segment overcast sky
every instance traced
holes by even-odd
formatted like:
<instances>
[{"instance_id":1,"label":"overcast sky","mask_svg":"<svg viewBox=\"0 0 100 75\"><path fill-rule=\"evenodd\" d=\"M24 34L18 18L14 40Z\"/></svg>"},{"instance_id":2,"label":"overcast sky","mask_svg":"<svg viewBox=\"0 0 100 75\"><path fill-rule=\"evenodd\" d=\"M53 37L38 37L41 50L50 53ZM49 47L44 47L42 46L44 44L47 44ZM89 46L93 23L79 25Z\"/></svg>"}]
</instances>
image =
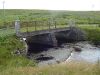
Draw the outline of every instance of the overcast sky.
<instances>
[{"instance_id":1,"label":"overcast sky","mask_svg":"<svg viewBox=\"0 0 100 75\"><path fill-rule=\"evenodd\" d=\"M5 9L41 9L56 10L91 10L89 11L94 10L100 10L100 0L5 0L5 2L4 6L5 4ZM3 2L4 0L0 0L0 9L4 8L3 7Z\"/></svg>"}]
</instances>

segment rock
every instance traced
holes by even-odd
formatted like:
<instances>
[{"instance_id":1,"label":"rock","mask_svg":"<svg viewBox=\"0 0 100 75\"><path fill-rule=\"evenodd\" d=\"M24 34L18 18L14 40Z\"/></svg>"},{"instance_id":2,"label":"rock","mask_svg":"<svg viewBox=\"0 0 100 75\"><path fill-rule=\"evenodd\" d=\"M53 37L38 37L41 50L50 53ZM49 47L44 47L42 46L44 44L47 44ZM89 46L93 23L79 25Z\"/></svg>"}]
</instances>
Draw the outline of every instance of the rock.
<instances>
[{"instance_id":1,"label":"rock","mask_svg":"<svg viewBox=\"0 0 100 75\"><path fill-rule=\"evenodd\" d=\"M19 50L16 50L14 53L14 54L19 55L21 54Z\"/></svg>"},{"instance_id":2,"label":"rock","mask_svg":"<svg viewBox=\"0 0 100 75\"><path fill-rule=\"evenodd\" d=\"M64 48L64 45L61 45L60 48Z\"/></svg>"},{"instance_id":3,"label":"rock","mask_svg":"<svg viewBox=\"0 0 100 75\"><path fill-rule=\"evenodd\" d=\"M18 48L18 49L15 50L10 53L13 55L25 55L26 53L26 51L24 50L22 50Z\"/></svg>"},{"instance_id":4,"label":"rock","mask_svg":"<svg viewBox=\"0 0 100 75\"><path fill-rule=\"evenodd\" d=\"M56 61L59 65L60 61L59 60Z\"/></svg>"},{"instance_id":5,"label":"rock","mask_svg":"<svg viewBox=\"0 0 100 75\"><path fill-rule=\"evenodd\" d=\"M100 45L97 47L100 48Z\"/></svg>"},{"instance_id":6,"label":"rock","mask_svg":"<svg viewBox=\"0 0 100 75\"><path fill-rule=\"evenodd\" d=\"M54 47L54 49L58 49L60 47Z\"/></svg>"},{"instance_id":7,"label":"rock","mask_svg":"<svg viewBox=\"0 0 100 75\"><path fill-rule=\"evenodd\" d=\"M79 47L77 46L75 46L73 47L75 51L79 52L83 50Z\"/></svg>"},{"instance_id":8,"label":"rock","mask_svg":"<svg viewBox=\"0 0 100 75\"><path fill-rule=\"evenodd\" d=\"M14 51L10 53L13 55L20 55L21 54L19 50Z\"/></svg>"}]
</instances>

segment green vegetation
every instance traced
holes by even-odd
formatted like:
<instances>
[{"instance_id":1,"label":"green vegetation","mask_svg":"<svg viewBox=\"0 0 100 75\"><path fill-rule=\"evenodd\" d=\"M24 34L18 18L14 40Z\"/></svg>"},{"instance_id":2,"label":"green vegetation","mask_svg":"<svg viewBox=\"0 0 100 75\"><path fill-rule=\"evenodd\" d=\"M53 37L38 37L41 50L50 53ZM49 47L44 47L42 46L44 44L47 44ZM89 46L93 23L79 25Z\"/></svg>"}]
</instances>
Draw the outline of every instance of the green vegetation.
<instances>
[{"instance_id":1,"label":"green vegetation","mask_svg":"<svg viewBox=\"0 0 100 75\"><path fill-rule=\"evenodd\" d=\"M40 21L39 25L37 22L37 26L38 28L36 30L47 29L48 29L48 26L45 26L49 23L42 23L42 21L47 22L45 21L50 21L51 25L51 28L54 28L53 24L56 22L57 28L66 27L67 27L69 19L71 19L75 21L77 26L79 27L86 32L87 38L87 40L91 41L95 43L96 42L100 42L100 11L89 11L85 12L77 11L58 11L40 10L5 10L5 19L3 15L3 10L0 10L0 45L0 75L99 75L100 73L100 68L98 63L98 65L82 64L72 64L74 63L69 64L65 64L49 66L40 68L36 67L32 67L36 65L35 61L30 60L25 57L25 55L16 55L11 53L15 51L19 48L21 50L25 49L24 48L23 44L20 40L20 39L15 36L15 32L14 29L10 29L9 27L14 27L14 21L19 18L20 21L21 19L21 25L23 25L23 28L20 30L23 32L28 31L26 30L31 31L35 30L35 25L36 24L30 23L33 21ZM1 28L5 28L8 27L7 29L3 29L3 31ZM53 23L52 23L52 19L55 22ZM28 22L28 23L26 22L27 20ZM27 27L28 25L28 29Z\"/></svg>"},{"instance_id":2,"label":"green vegetation","mask_svg":"<svg viewBox=\"0 0 100 75\"><path fill-rule=\"evenodd\" d=\"M79 26L80 28L86 32L87 38L88 41L92 41L94 43L100 43L100 28L96 26L92 26L88 25L90 26Z\"/></svg>"},{"instance_id":3,"label":"green vegetation","mask_svg":"<svg viewBox=\"0 0 100 75\"><path fill-rule=\"evenodd\" d=\"M0 36L0 72L5 69L11 67L17 67L21 66L19 67L24 66L35 66L35 62L32 61L26 58L25 55L17 55L12 52L16 51L19 47L21 51L22 50L24 49L23 43L22 45L22 41L21 43L18 38L14 35L8 35L10 36L6 35L8 36Z\"/></svg>"},{"instance_id":4,"label":"green vegetation","mask_svg":"<svg viewBox=\"0 0 100 75\"><path fill-rule=\"evenodd\" d=\"M48 23L53 30L55 23L57 28L63 27L67 27L68 25L69 20L71 19L73 22L74 20L76 25L80 25L87 33L88 39L86 40L95 41L100 41L100 35L99 37L100 33L99 35L100 29L100 19L98 18L100 18L99 14L100 16L100 11L59 11L51 10L53 11L45 10L26 10L16 9L12 10L6 9L5 12L5 19L4 21L3 10L0 10L0 28L10 27L14 27L14 22L17 18L18 19L22 22L20 23L21 25L21 30L22 32L33 31L35 30L35 26L36 26L36 30L49 29ZM14 30L12 29L9 30L4 32L5 31L0 31L0 34L1 36L7 34L5 33L10 34L14 33ZM3 34L4 33L6 34Z\"/></svg>"},{"instance_id":5,"label":"green vegetation","mask_svg":"<svg viewBox=\"0 0 100 75\"><path fill-rule=\"evenodd\" d=\"M85 63L74 63L76 62L72 63L62 64L49 66L39 67L21 67L13 68L9 68L1 72L0 75L100 75L100 64L94 64L96 65Z\"/></svg>"},{"instance_id":6,"label":"green vegetation","mask_svg":"<svg viewBox=\"0 0 100 75\"><path fill-rule=\"evenodd\" d=\"M57 21L58 24L62 25L66 25L68 23L69 19L75 20L74 21L78 24L100 24L100 18L99 20L100 16L100 12L98 11L55 11L51 10L53 11L45 10L22 10L18 9L12 10L6 9L5 12L5 18L3 15L3 10L0 10L0 15L1 13L0 18L0 28L6 27L9 26L13 27L14 25L14 21L19 18L19 20L24 21L50 21L54 20Z\"/></svg>"}]
</instances>

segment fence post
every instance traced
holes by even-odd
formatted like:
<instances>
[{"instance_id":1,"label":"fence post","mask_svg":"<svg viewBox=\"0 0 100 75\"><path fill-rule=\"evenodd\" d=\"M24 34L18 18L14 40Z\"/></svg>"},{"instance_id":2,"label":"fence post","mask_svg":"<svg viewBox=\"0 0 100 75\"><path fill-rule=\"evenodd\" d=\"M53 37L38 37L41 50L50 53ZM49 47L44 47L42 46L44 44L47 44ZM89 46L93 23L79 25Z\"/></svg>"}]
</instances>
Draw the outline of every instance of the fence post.
<instances>
[{"instance_id":1,"label":"fence post","mask_svg":"<svg viewBox=\"0 0 100 75\"><path fill-rule=\"evenodd\" d=\"M49 31L50 29L50 21L48 21Z\"/></svg>"},{"instance_id":2,"label":"fence post","mask_svg":"<svg viewBox=\"0 0 100 75\"><path fill-rule=\"evenodd\" d=\"M27 27L27 34L28 32L28 21L26 21Z\"/></svg>"},{"instance_id":3,"label":"fence post","mask_svg":"<svg viewBox=\"0 0 100 75\"><path fill-rule=\"evenodd\" d=\"M44 21L42 21L41 25L42 23L42 31L44 28Z\"/></svg>"},{"instance_id":4,"label":"fence post","mask_svg":"<svg viewBox=\"0 0 100 75\"><path fill-rule=\"evenodd\" d=\"M15 23L15 30L17 36L20 32L20 20L16 20Z\"/></svg>"},{"instance_id":5,"label":"fence post","mask_svg":"<svg viewBox=\"0 0 100 75\"><path fill-rule=\"evenodd\" d=\"M34 20L35 26L35 32L37 30L36 26L37 22L35 21Z\"/></svg>"},{"instance_id":6,"label":"fence post","mask_svg":"<svg viewBox=\"0 0 100 75\"><path fill-rule=\"evenodd\" d=\"M56 25L56 21L54 21L55 23L55 28L57 28Z\"/></svg>"}]
</instances>

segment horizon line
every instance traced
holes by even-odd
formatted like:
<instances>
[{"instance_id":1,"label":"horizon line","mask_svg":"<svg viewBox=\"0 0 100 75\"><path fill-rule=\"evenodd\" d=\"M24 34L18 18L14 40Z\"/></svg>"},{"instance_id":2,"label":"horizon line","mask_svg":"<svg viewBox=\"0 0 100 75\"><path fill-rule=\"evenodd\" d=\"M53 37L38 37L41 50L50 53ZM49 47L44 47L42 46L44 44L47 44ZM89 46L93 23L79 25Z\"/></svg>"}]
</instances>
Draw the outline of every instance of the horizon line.
<instances>
[{"instance_id":1,"label":"horizon line","mask_svg":"<svg viewBox=\"0 0 100 75\"><path fill-rule=\"evenodd\" d=\"M41 10L54 11L100 11L100 10L67 10L61 9L63 10L55 9L56 10L52 9L28 9L20 8L22 9L16 8L4 8L6 9L0 8L0 10Z\"/></svg>"}]
</instances>

